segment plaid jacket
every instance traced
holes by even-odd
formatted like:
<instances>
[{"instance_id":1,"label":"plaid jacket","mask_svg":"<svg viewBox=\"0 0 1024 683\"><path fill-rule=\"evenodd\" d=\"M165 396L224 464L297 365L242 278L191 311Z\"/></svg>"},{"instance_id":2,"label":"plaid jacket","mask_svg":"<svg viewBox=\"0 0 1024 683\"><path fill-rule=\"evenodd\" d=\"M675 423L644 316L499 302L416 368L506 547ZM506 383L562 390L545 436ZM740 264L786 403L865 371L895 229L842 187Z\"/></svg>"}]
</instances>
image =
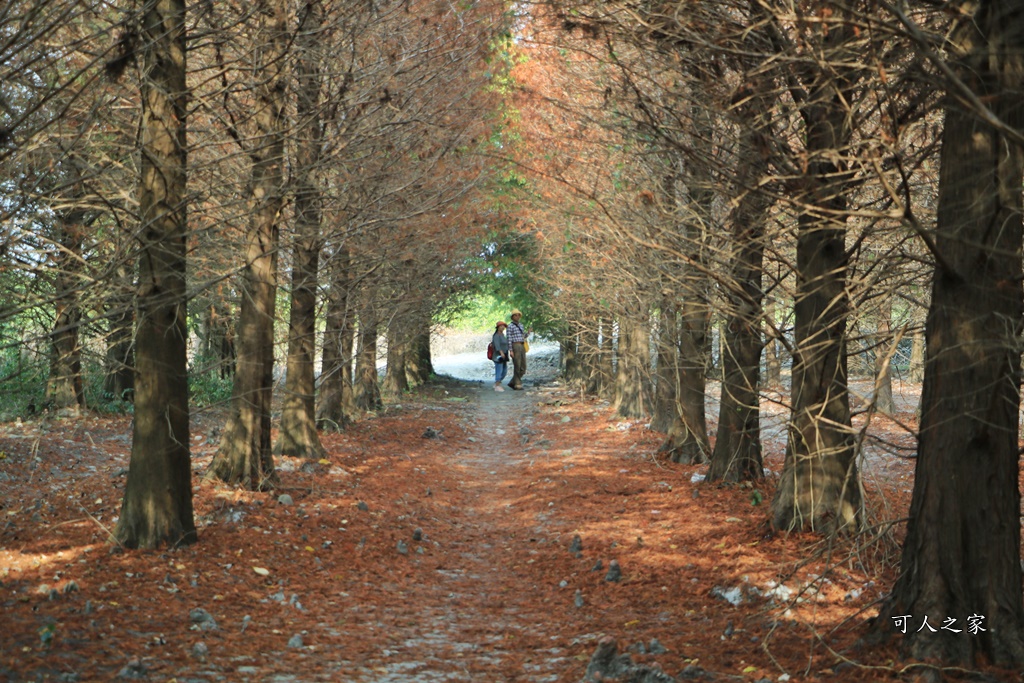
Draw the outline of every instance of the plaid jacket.
<instances>
[{"instance_id":1,"label":"plaid jacket","mask_svg":"<svg viewBox=\"0 0 1024 683\"><path fill-rule=\"evenodd\" d=\"M521 324L513 321L508 324L507 333L507 338L510 343L523 343L526 339L526 334L525 330Z\"/></svg>"}]
</instances>

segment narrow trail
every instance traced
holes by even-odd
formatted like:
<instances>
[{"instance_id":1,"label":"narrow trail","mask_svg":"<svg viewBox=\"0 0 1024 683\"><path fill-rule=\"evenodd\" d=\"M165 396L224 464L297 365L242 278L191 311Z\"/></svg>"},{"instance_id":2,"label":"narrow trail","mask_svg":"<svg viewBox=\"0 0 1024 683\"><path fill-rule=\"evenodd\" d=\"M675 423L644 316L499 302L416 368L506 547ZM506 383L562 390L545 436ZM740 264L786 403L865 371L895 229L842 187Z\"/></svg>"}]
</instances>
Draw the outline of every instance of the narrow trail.
<instances>
[{"instance_id":1,"label":"narrow trail","mask_svg":"<svg viewBox=\"0 0 1024 683\"><path fill-rule=\"evenodd\" d=\"M395 645L375 660L360 667L361 680L377 682L515 680L543 682L563 680L568 666L566 650L558 645L564 634L547 633L546 613L538 613L538 594L553 587L539 586L530 559L522 561L523 546L535 546L543 538L547 551L528 547L525 554L566 551L550 544L552 510L520 495L529 485L531 460L548 457L532 426L537 402L545 390L537 385L521 392L494 392L488 384L474 390L466 422L470 427L469 446L447 456L446 462L420 464L426 469L447 469L451 478L437 492L458 503L449 507L447 518L441 521L449 527L451 539L446 543L444 566L437 568L435 579L420 586L401 612L383 615L380 627L388 630ZM534 642L527 656L523 657L523 640ZM562 593L569 597L561 609L572 608L572 592Z\"/></svg>"}]
</instances>

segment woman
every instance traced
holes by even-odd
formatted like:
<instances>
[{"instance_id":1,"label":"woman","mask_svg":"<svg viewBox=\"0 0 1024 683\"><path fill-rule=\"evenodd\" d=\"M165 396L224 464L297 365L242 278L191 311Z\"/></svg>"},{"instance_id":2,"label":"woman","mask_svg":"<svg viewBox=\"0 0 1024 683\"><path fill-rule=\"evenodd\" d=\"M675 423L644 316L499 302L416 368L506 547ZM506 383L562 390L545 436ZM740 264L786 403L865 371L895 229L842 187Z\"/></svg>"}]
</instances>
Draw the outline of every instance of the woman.
<instances>
[{"instance_id":1,"label":"woman","mask_svg":"<svg viewBox=\"0 0 1024 683\"><path fill-rule=\"evenodd\" d=\"M498 321L492 339L494 351L492 359L495 365L495 378L494 391L504 391L502 380L506 377L509 357L509 344L505 334L507 324L502 321Z\"/></svg>"}]
</instances>

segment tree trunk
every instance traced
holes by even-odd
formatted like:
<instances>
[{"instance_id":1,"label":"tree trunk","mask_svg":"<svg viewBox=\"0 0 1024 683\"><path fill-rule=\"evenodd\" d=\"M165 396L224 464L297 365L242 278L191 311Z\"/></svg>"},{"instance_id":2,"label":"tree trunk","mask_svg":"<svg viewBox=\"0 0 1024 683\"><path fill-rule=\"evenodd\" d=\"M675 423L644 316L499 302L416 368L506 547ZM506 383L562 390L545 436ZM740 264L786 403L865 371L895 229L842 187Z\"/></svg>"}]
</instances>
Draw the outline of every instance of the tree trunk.
<instances>
[{"instance_id":1,"label":"tree trunk","mask_svg":"<svg viewBox=\"0 0 1024 683\"><path fill-rule=\"evenodd\" d=\"M760 177L766 170L766 164L753 161L761 135L758 128L751 128L744 136L742 148L745 157L740 163L739 183L742 196L731 217L733 227L735 256L729 283L731 304L726 325L723 331L721 361L723 373L719 419L716 441L707 477L709 481L735 482L761 479L764 475L759 421L760 403L759 383L762 342L763 263L765 226L773 202L769 194L756 190ZM752 117L768 113L768 106L744 112Z\"/></svg>"},{"instance_id":2,"label":"tree trunk","mask_svg":"<svg viewBox=\"0 0 1024 683\"><path fill-rule=\"evenodd\" d=\"M942 145L936 230L933 243L936 264L926 328L927 344L919 444L914 487L899 577L874 626L884 639L898 634L902 650L911 657L971 669L982 661L1013 669L1024 667L1024 606L1020 555L1019 418L1021 363L1019 340L1022 326L1022 173L1024 152L1018 142L966 109L959 96L947 105ZM960 23L951 43L960 48L955 72L1001 122L1017 132L1024 130L1024 111L1018 89L1024 80L1024 21L1018 1L994 0L978 3L975 15ZM925 615L935 618L953 617L964 634L934 634L918 627ZM977 617L983 630L969 635L970 618Z\"/></svg>"},{"instance_id":3,"label":"tree trunk","mask_svg":"<svg viewBox=\"0 0 1024 683\"><path fill-rule=\"evenodd\" d=\"M615 376L613 338L615 334L614 319L607 317L600 317L600 333L597 360L597 368L594 394L606 398L614 392L614 380Z\"/></svg>"},{"instance_id":4,"label":"tree trunk","mask_svg":"<svg viewBox=\"0 0 1024 683\"><path fill-rule=\"evenodd\" d=\"M396 315L392 317L387 333L387 363L382 391L386 395L393 398L408 392L410 388L406 374L405 361L409 349L410 339L408 317Z\"/></svg>"},{"instance_id":5,"label":"tree trunk","mask_svg":"<svg viewBox=\"0 0 1024 683\"><path fill-rule=\"evenodd\" d=\"M432 317L429 308L425 307L422 311L417 311L414 316L418 321L411 333L410 341L406 346L404 365L407 384L412 387L426 383L434 373L431 352L431 333Z\"/></svg>"},{"instance_id":6,"label":"tree trunk","mask_svg":"<svg viewBox=\"0 0 1024 683\"><path fill-rule=\"evenodd\" d=\"M253 67L257 84L254 118L258 132L258 146L248 151L252 164L248 203L250 224L247 236L245 267L243 272L241 312L237 328L238 350L231 408L219 448L207 476L254 490L267 490L277 481L271 450L271 408L274 356L274 332L280 214L283 208L284 113L288 88L285 84L285 55L289 44L286 3L279 0L271 4L259 3L259 14L266 39L266 49L258 54L262 61Z\"/></svg>"},{"instance_id":7,"label":"tree trunk","mask_svg":"<svg viewBox=\"0 0 1024 683\"><path fill-rule=\"evenodd\" d=\"M321 82L317 45L322 18L317 0L310 0L302 10L296 45L300 55L296 65L297 96L296 115L300 125L296 153L298 166L295 199L295 239L292 269L292 296L289 326L289 340L285 388L280 422L278 447L281 455L314 459L322 458L324 451L316 427L315 400L316 306L320 246L321 194L317 181L323 133L319 110Z\"/></svg>"},{"instance_id":8,"label":"tree trunk","mask_svg":"<svg viewBox=\"0 0 1024 683\"><path fill-rule=\"evenodd\" d=\"M925 337L925 333L922 322L917 320L915 315L915 323L916 327L913 332L912 337L911 353L908 372L908 378L910 382L919 383L923 381L924 377Z\"/></svg>"},{"instance_id":9,"label":"tree trunk","mask_svg":"<svg viewBox=\"0 0 1024 683\"><path fill-rule=\"evenodd\" d=\"M768 338L766 352L766 374L765 381L767 386L778 387L782 385L782 364L781 349L782 345L775 332L777 321L775 316L776 306L775 300L769 297L765 305L765 320L772 325L766 325L766 333Z\"/></svg>"},{"instance_id":10,"label":"tree trunk","mask_svg":"<svg viewBox=\"0 0 1024 683\"><path fill-rule=\"evenodd\" d=\"M612 372L612 337L613 333L612 324L609 319L601 317L594 317L593 326L586 327L581 336L581 346L583 350L583 358L584 372L581 380L583 391L589 395L598 396L604 395L608 389Z\"/></svg>"},{"instance_id":11,"label":"tree trunk","mask_svg":"<svg viewBox=\"0 0 1024 683\"><path fill-rule=\"evenodd\" d=\"M577 382L582 377L582 370L579 353L579 341L580 335L575 325L573 325L569 328L574 331L567 332L565 336L559 341L560 351L560 356L559 361L562 379L569 384Z\"/></svg>"},{"instance_id":12,"label":"tree trunk","mask_svg":"<svg viewBox=\"0 0 1024 683\"><path fill-rule=\"evenodd\" d=\"M136 345L136 393L130 466L119 518L113 534L117 542L130 548L188 545L198 540L193 516L186 347L187 338L186 317L186 113L187 109L185 11L184 0L151 0L142 8L142 34L143 76L140 87L142 104L139 206L141 220Z\"/></svg>"},{"instance_id":13,"label":"tree trunk","mask_svg":"<svg viewBox=\"0 0 1024 683\"><path fill-rule=\"evenodd\" d=\"M105 357L104 393L107 398L129 401L134 400L134 358L133 327L135 319L132 293L129 287L131 283L130 275L118 268L118 279L114 292L105 302L108 325L106 338L107 346Z\"/></svg>"},{"instance_id":14,"label":"tree trunk","mask_svg":"<svg viewBox=\"0 0 1024 683\"><path fill-rule=\"evenodd\" d=\"M653 414L650 427L653 431L667 433L677 418L678 340L679 325L673 294L667 294L662 297L660 319L658 329L656 380Z\"/></svg>"},{"instance_id":15,"label":"tree trunk","mask_svg":"<svg viewBox=\"0 0 1024 683\"><path fill-rule=\"evenodd\" d=\"M879 303L878 316L874 338L874 405L877 410L886 414L891 414L895 409L892 387L892 348L894 343L891 326L893 295L892 290L886 290L882 295Z\"/></svg>"},{"instance_id":16,"label":"tree trunk","mask_svg":"<svg viewBox=\"0 0 1024 683\"><path fill-rule=\"evenodd\" d=\"M354 386L354 398L357 409L368 411L376 410L382 407L382 402L377 369L377 349L378 327L374 312L365 309L360 317L360 323L358 335L358 345Z\"/></svg>"},{"instance_id":17,"label":"tree trunk","mask_svg":"<svg viewBox=\"0 0 1024 683\"><path fill-rule=\"evenodd\" d=\"M73 209L63 216L60 227L61 233L60 245L55 261L56 276L54 286L55 321L50 337L51 348L49 377L45 388L45 402L56 408L85 408L85 399L81 371L81 347L79 341L79 328L82 316L79 301L83 220L84 212Z\"/></svg>"},{"instance_id":18,"label":"tree trunk","mask_svg":"<svg viewBox=\"0 0 1024 683\"><path fill-rule=\"evenodd\" d=\"M619 416L626 418L635 418L647 416L650 405L649 374L649 335L645 322L623 317L619 323L619 332L614 409Z\"/></svg>"},{"instance_id":19,"label":"tree trunk","mask_svg":"<svg viewBox=\"0 0 1024 683\"><path fill-rule=\"evenodd\" d=\"M706 370L705 355L707 331L706 307L692 299L684 299L682 306L682 319L678 360L678 372L677 385L679 389L675 419L669 428L666 438L658 452L673 462L693 464L706 462L711 451L707 432L705 406Z\"/></svg>"},{"instance_id":20,"label":"tree trunk","mask_svg":"<svg viewBox=\"0 0 1024 683\"><path fill-rule=\"evenodd\" d=\"M702 463L707 461L711 451L707 431L705 394L711 348L708 261L706 242L712 229L714 212L715 186L708 170L698 165L686 180L689 188L687 197L680 188L680 179L673 177L668 184L668 192L682 216L679 229L682 235L681 251L687 256L676 265L682 285L677 306L680 318L676 415L658 452L673 462L686 463ZM693 113L697 128L696 143L710 159L714 155L709 148L714 136L714 122L708 110L695 107ZM688 214L694 211L698 214L695 219Z\"/></svg>"},{"instance_id":21,"label":"tree trunk","mask_svg":"<svg viewBox=\"0 0 1024 683\"><path fill-rule=\"evenodd\" d=\"M349 271L350 263L347 248L342 246L335 254L326 314L319 404L317 415L318 425L323 429L342 430L354 421L356 412L352 375L354 336L353 313L349 310L351 278Z\"/></svg>"},{"instance_id":22,"label":"tree trunk","mask_svg":"<svg viewBox=\"0 0 1024 683\"><path fill-rule=\"evenodd\" d=\"M800 200L805 209L798 219L794 356L793 360L792 407L785 458L780 483L772 503L773 525L781 530L809 529L828 532L859 527L862 514L861 484L855 461L847 379L847 352L846 335L849 304L846 283L848 260L845 244L850 171L836 157L848 148L851 135L848 105L853 95L839 75L821 72L810 86L809 102L801 109L805 122L809 161L803 181L808 194ZM828 59L841 60L853 31L847 26L830 26L823 47Z\"/></svg>"},{"instance_id":23,"label":"tree trunk","mask_svg":"<svg viewBox=\"0 0 1024 683\"><path fill-rule=\"evenodd\" d=\"M209 362L216 361L216 369L221 379L234 376L236 355L230 308L223 301L212 303L208 308L204 324L204 345L203 354Z\"/></svg>"}]
</instances>

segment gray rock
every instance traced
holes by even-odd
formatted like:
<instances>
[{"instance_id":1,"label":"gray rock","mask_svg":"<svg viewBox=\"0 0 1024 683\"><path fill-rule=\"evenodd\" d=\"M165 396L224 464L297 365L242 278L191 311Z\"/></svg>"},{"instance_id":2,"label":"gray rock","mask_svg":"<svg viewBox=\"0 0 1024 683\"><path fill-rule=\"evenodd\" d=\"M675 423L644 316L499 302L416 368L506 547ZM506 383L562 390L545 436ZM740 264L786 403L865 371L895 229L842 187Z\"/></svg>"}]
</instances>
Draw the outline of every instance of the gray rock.
<instances>
[{"instance_id":1,"label":"gray rock","mask_svg":"<svg viewBox=\"0 0 1024 683\"><path fill-rule=\"evenodd\" d=\"M573 538L569 547L569 552L574 555L580 553L583 549L581 537L577 533Z\"/></svg>"},{"instance_id":2,"label":"gray rock","mask_svg":"<svg viewBox=\"0 0 1024 683\"><path fill-rule=\"evenodd\" d=\"M599 558L591 571L594 572L598 572L602 571L604 567L603 565L603 561Z\"/></svg>"},{"instance_id":3,"label":"gray rock","mask_svg":"<svg viewBox=\"0 0 1024 683\"><path fill-rule=\"evenodd\" d=\"M357 504L357 508L361 511L368 511L369 509L368 504L363 501L359 501Z\"/></svg>"},{"instance_id":4,"label":"gray rock","mask_svg":"<svg viewBox=\"0 0 1024 683\"><path fill-rule=\"evenodd\" d=\"M403 555L407 555L409 551L408 545L403 541L399 540L397 544L397 549L398 553Z\"/></svg>"},{"instance_id":5,"label":"gray rock","mask_svg":"<svg viewBox=\"0 0 1024 683\"><path fill-rule=\"evenodd\" d=\"M420 542L423 538L423 532L421 528L416 528L413 532L412 537L413 541Z\"/></svg>"},{"instance_id":6,"label":"gray rock","mask_svg":"<svg viewBox=\"0 0 1024 683\"><path fill-rule=\"evenodd\" d=\"M648 651L652 654L664 654L669 651L656 639L651 639L648 645Z\"/></svg>"},{"instance_id":7,"label":"gray rock","mask_svg":"<svg viewBox=\"0 0 1024 683\"><path fill-rule=\"evenodd\" d=\"M584 607L584 599L580 590L578 588L575 593L574 599L574 603L575 607L580 608Z\"/></svg>"},{"instance_id":8,"label":"gray rock","mask_svg":"<svg viewBox=\"0 0 1024 683\"><path fill-rule=\"evenodd\" d=\"M218 630L218 626L216 620L208 612L201 608L193 608L189 614L190 621L193 625L193 628L204 631L209 631Z\"/></svg>"},{"instance_id":9,"label":"gray rock","mask_svg":"<svg viewBox=\"0 0 1024 683\"><path fill-rule=\"evenodd\" d=\"M205 642L199 641L192 646L191 652L194 657L199 658L204 658L208 656L210 652L209 648Z\"/></svg>"},{"instance_id":10,"label":"gray rock","mask_svg":"<svg viewBox=\"0 0 1024 683\"><path fill-rule=\"evenodd\" d=\"M703 668L689 663L680 673L680 678L684 680L691 680L704 679L711 680L715 677Z\"/></svg>"},{"instance_id":11,"label":"gray rock","mask_svg":"<svg viewBox=\"0 0 1024 683\"><path fill-rule=\"evenodd\" d=\"M304 647L304 642L302 637L299 633L290 638L287 644L289 648L300 648Z\"/></svg>"},{"instance_id":12,"label":"gray rock","mask_svg":"<svg viewBox=\"0 0 1024 683\"><path fill-rule=\"evenodd\" d=\"M121 669L117 675L118 678L131 679L137 680L147 678L149 673L148 669L146 667L140 660L133 660Z\"/></svg>"},{"instance_id":13,"label":"gray rock","mask_svg":"<svg viewBox=\"0 0 1024 683\"><path fill-rule=\"evenodd\" d=\"M278 497L278 503L282 505L289 506L294 504L293 497L286 493L282 494Z\"/></svg>"},{"instance_id":14,"label":"gray rock","mask_svg":"<svg viewBox=\"0 0 1024 683\"><path fill-rule=\"evenodd\" d=\"M614 638L606 637L601 639L596 650L588 664L584 681L589 682L594 682L612 678L623 683L675 683L674 679L658 669L645 665L636 665L628 654L618 654L618 646Z\"/></svg>"},{"instance_id":15,"label":"gray rock","mask_svg":"<svg viewBox=\"0 0 1024 683\"><path fill-rule=\"evenodd\" d=\"M605 582L617 582L621 580L622 573L619 564L615 559L609 562L609 570L605 577Z\"/></svg>"}]
</instances>

